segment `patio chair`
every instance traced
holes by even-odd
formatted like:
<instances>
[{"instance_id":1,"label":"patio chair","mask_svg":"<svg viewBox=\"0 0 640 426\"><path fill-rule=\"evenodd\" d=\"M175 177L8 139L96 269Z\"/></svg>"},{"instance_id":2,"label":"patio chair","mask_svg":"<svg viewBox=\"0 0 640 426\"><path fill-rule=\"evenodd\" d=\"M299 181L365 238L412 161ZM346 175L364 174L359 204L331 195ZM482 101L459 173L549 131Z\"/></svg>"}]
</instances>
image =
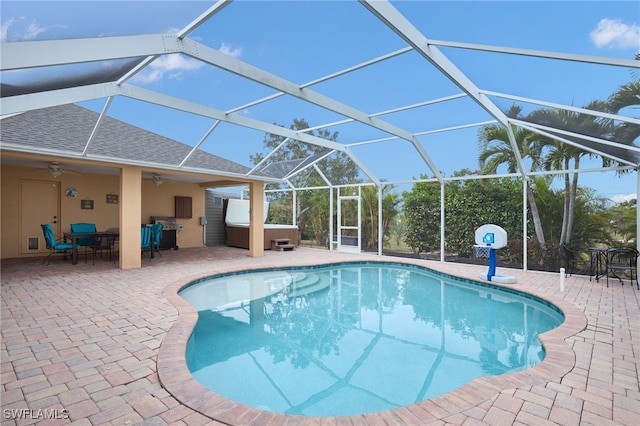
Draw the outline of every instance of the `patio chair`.
<instances>
[{"instance_id":1,"label":"patio chair","mask_svg":"<svg viewBox=\"0 0 640 426\"><path fill-rule=\"evenodd\" d=\"M92 261L95 266L95 258L98 252L100 252L101 258L104 251L107 251L110 261L111 259L111 249L112 247L111 236L107 235L103 233L98 233L93 239L93 244L87 248L93 251L93 259Z\"/></svg>"},{"instance_id":2,"label":"patio chair","mask_svg":"<svg viewBox=\"0 0 640 426\"><path fill-rule=\"evenodd\" d=\"M163 225L161 224L153 224L151 228L153 236L153 248L154 252L157 252L162 258L162 254L160 252L160 244L162 236Z\"/></svg>"},{"instance_id":3,"label":"patio chair","mask_svg":"<svg viewBox=\"0 0 640 426\"><path fill-rule=\"evenodd\" d=\"M119 238L119 227L110 227L105 230L106 235L107 234L111 234L108 236L110 247L109 249L110 251L111 260L115 263L116 256L115 255L115 247L118 242Z\"/></svg>"},{"instance_id":4,"label":"patio chair","mask_svg":"<svg viewBox=\"0 0 640 426\"><path fill-rule=\"evenodd\" d=\"M97 233L96 225L92 223L70 223L70 229L72 233L82 233L93 234ZM96 244L96 236L87 236L85 237L80 237L77 239L77 243L80 247L84 247L85 259L85 263L87 263L87 256L89 250L94 250L94 259L95 257L95 250L92 249Z\"/></svg>"},{"instance_id":5,"label":"patio chair","mask_svg":"<svg viewBox=\"0 0 640 426\"><path fill-rule=\"evenodd\" d=\"M638 289L640 290L640 285L638 281L637 265L639 253L636 249L628 248L612 248L607 251L606 270L607 288L609 285L609 276L617 278L623 286L623 279L618 273L622 274L628 272L631 284L635 281Z\"/></svg>"},{"instance_id":6,"label":"patio chair","mask_svg":"<svg viewBox=\"0 0 640 426\"><path fill-rule=\"evenodd\" d=\"M141 228L141 248L142 252L149 251L149 261L151 258L153 248L151 242L152 228L148 226L144 225Z\"/></svg>"},{"instance_id":7,"label":"patio chair","mask_svg":"<svg viewBox=\"0 0 640 426\"><path fill-rule=\"evenodd\" d=\"M47 262L47 266L50 261L50 257L54 254L62 253L66 255L67 251L73 250L73 245L56 239L54 235L53 230L50 224L41 224L47 249L51 252L43 259L42 263ZM77 250L80 247L76 247Z\"/></svg>"},{"instance_id":8,"label":"patio chair","mask_svg":"<svg viewBox=\"0 0 640 426\"><path fill-rule=\"evenodd\" d=\"M565 268L566 272L569 276L575 273L584 272L587 268L591 269L591 255L587 252L570 248L566 243L562 243L560 247L560 255L561 263Z\"/></svg>"}]
</instances>

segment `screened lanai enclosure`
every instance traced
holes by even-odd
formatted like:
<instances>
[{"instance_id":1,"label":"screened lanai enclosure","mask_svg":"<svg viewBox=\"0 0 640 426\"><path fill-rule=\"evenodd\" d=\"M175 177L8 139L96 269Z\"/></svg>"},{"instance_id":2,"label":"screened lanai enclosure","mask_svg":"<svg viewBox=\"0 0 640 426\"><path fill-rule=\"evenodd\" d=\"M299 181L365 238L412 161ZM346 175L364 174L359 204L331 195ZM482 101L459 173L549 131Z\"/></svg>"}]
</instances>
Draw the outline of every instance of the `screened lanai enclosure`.
<instances>
[{"instance_id":1,"label":"screened lanai enclosure","mask_svg":"<svg viewBox=\"0 0 640 426\"><path fill-rule=\"evenodd\" d=\"M472 229L487 220L501 222L521 250L521 262L526 269L529 244L570 243L571 225L562 220L563 211L580 212L596 199L619 201L638 192L640 106L640 16L637 2L525 2L363 1L248 1L2 2L1 108L2 120L31 111L71 104L99 112L94 134L108 116L190 146L184 156L132 161L119 153L94 150L93 133L81 148L71 149L59 140L28 141L2 135L1 152L47 156L60 162L68 159L88 161L99 175L104 164L129 164L163 170L164 178L207 181L207 176L247 177L264 181L273 221L301 226L302 235L313 233L314 243L333 249L367 249L383 253L393 225L412 223L413 229L400 237L414 252L429 251L445 260L446 253L468 253L472 248L454 232L465 228L453 219L466 211L465 225ZM230 171L200 166L189 161L200 150L246 166L248 171ZM562 198L558 222L553 226L537 221L544 195L554 192ZM494 183L511 187L508 204L488 215L506 196ZM24 161L23 157L3 156L3 165ZM624 242L639 244L636 234Z\"/></svg>"}]
</instances>

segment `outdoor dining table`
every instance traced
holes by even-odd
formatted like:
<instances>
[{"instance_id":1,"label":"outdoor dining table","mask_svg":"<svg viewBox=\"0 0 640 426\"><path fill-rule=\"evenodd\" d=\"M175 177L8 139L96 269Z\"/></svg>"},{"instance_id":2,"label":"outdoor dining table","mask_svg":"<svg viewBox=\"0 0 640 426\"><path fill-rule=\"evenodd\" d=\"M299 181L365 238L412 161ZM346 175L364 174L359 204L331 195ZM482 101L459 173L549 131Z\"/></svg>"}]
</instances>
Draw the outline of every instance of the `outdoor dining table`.
<instances>
[{"instance_id":1,"label":"outdoor dining table","mask_svg":"<svg viewBox=\"0 0 640 426\"><path fill-rule=\"evenodd\" d=\"M72 261L74 265L78 263L78 252L77 250L78 246L77 241L81 238L86 238L105 237L109 239L110 251L109 255L111 256L114 255L113 250L113 244L115 240L120 234L113 232L100 231L102 232L64 232L63 234L65 242L71 241L72 247L71 253Z\"/></svg>"},{"instance_id":2,"label":"outdoor dining table","mask_svg":"<svg viewBox=\"0 0 640 426\"><path fill-rule=\"evenodd\" d=\"M587 249L591 253L590 268L590 281L592 276L599 282L599 279L604 277L611 278L612 276L619 279L619 277L611 270L612 275L610 275L610 269L609 263L611 262L613 254L626 249L618 247L592 247Z\"/></svg>"},{"instance_id":3,"label":"outdoor dining table","mask_svg":"<svg viewBox=\"0 0 640 426\"><path fill-rule=\"evenodd\" d=\"M608 253L609 248L605 247L591 247L587 249L591 253L590 264L590 281L593 275L598 282L600 278L606 275L607 251Z\"/></svg>"}]
</instances>

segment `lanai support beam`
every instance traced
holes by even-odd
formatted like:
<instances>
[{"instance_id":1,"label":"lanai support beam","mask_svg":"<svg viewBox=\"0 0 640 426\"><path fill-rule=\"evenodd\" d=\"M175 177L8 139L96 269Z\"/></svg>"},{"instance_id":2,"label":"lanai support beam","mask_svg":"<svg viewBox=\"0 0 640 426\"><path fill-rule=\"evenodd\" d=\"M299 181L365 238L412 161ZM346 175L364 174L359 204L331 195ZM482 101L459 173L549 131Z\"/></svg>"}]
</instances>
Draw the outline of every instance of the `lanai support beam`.
<instances>
[{"instance_id":1,"label":"lanai support beam","mask_svg":"<svg viewBox=\"0 0 640 426\"><path fill-rule=\"evenodd\" d=\"M89 138L81 155L84 157L86 156L91 145L95 139L98 130L105 117L110 106L113 100L113 97L108 97L102 110L95 124L91 134Z\"/></svg>"},{"instance_id":2,"label":"lanai support beam","mask_svg":"<svg viewBox=\"0 0 640 426\"><path fill-rule=\"evenodd\" d=\"M443 262L445 261L445 227L446 223L445 216L445 186L446 188L445 182L441 182L440 185L440 232L440 261Z\"/></svg>"},{"instance_id":3,"label":"lanai support beam","mask_svg":"<svg viewBox=\"0 0 640 426\"><path fill-rule=\"evenodd\" d=\"M523 269L525 273L528 269L528 245L527 241L528 241L527 235L528 231L527 223L528 199L527 195L528 189L528 184L527 186L528 179L528 175L522 180L523 196L523 210L522 214L523 222Z\"/></svg>"},{"instance_id":4,"label":"lanai support beam","mask_svg":"<svg viewBox=\"0 0 640 426\"><path fill-rule=\"evenodd\" d=\"M435 46L396 9L387 1L378 0L374 1L366 0L359 1L380 20L411 46L452 82L461 89L507 129L511 146L518 165L519 171L523 179L527 179L526 170L510 125L507 116L468 78ZM444 239L440 245L444 248ZM442 250L441 259L445 256Z\"/></svg>"},{"instance_id":5,"label":"lanai support beam","mask_svg":"<svg viewBox=\"0 0 640 426\"><path fill-rule=\"evenodd\" d=\"M377 186L378 204L378 254L380 257L383 253L383 238L384 236L383 231L383 227L382 223L383 219L382 193L382 185Z\"/></svg>"},{"instance_id":6,"label":"lanai support beam","mask_svg":"<svg viewBox=\"0 0 640 426\"><path fill-rule=\"evenodd\" d=\"M250 190L250 212L249 216L250 220L249 235L249 257L260 257L264 256L264 182L252 182L249 184Z\"/></svg>"},{"instance_id":7,"label":"lanai support beam","mask_svg":"<svg viewBox=\"0 0 640 426\"><path fill-rule=\"evenodd\" d=\"M56 43L40 42L20 42L20 49L41 53L44 58L30 58L31 55L20 55L19 59L11 61L0 60L1 69L6 70L50 65L55 63L60 64L135 57L146 57L164 54L181 53L258 83L355 120L411 142L434 175L441 181L442 177L438 169L414 136L405 130L330 98L291 82L192 40L180 38L176 35L161 34L136 36L83 39L68 41L57 39ZM238 115L225 113L214 117L233 124ZM6 43L5 49L17 48L14 43ZM285 136L281 132L274 133ZM83 54L77 52L82 50Z\"/></svg>"},{"instance_id":8,"label":"lanai support beam","mask_svg":"<svg viewBox=\"0 0 640 426\"><path fill-rule=\"evenodd\" d=\"M142 208L142 173L140 168L136 167L122 167L120 170L120 179L119 224L120 229L119 242L119 265L121 269L136 269L141 268L141 246L140 219Z\"/></svg>"}]
</instances>

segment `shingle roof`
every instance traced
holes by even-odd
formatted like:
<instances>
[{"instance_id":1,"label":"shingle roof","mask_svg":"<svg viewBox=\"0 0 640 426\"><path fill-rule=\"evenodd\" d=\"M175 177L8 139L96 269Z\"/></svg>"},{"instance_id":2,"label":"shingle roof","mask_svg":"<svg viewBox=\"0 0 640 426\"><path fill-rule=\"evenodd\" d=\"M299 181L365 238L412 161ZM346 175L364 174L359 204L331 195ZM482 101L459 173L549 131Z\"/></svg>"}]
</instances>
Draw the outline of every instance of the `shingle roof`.
<instances>
[{"instance_id":1,"label":"shingle roof","mask_svg":"<svg viewBox=\"0 0 640 426\"><path fill-rule=\"evenodd\" d=\"M34 110L3 119L0 128L0 143L24 146L26 152L31 148L42 150L59 150L77 156L84 150L99 117L98 113L74 104L58 106ZM120 163L130 161L134 163L147 162L176 168L193 147L106 116L99 127L86 155L89 160L93 157L112 158ZM183 167L200 169L227 174L247 174L250 168L198 149L185 163Z\"/></svg>"}]
</instances>

